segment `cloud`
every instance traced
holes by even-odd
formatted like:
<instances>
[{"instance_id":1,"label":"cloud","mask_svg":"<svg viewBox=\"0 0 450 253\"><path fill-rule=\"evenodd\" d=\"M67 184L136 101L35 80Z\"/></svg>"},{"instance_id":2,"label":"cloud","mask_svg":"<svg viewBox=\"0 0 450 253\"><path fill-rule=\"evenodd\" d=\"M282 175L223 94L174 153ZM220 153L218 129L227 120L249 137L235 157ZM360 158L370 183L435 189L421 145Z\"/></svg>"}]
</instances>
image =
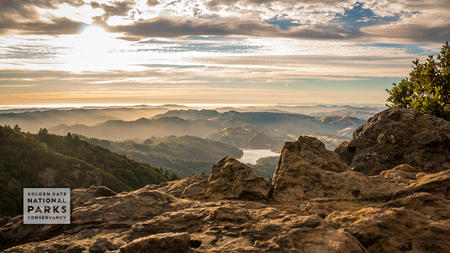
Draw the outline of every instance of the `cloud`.
<instances>
[{"instance_id":1,"label":"cloud","mask_svg":"<svg viewBox=\"0 0 450 253\"><path fill-rule=\"evenodd\" d=\"M345 40L352 41L373 40L378 41L383 38L398 38L407 41L414 41L414 31L419 32L418 42L438 42L448 37L448 25L436 25L435 21L425 22L429 25L418 22L410 22L411 18L416 20L418 15L424 20L428 21L430 16L439 19L446 19L445 11L435 10L438 6L443 7L448 5L436 3L436 7L422 4L418 4L413 1L395 1L391 2L364 0L360 1L351 0L342 2L325 0L314 1L242 0L182 1L160 1L164 8L159 14L155 13L149 18L138 19L123 25L107 27L111 32L124 33L123 39L130 40L136 40L155 37L165 37L170 38L194 35L208 35L221 36L240 35L258 37L279 37L314 40Z\"/></svg>"},{"instance_id":2,"label":"cloud","mask_svg":"<svg viewBox=\"0 0 450 253\"><path fill-rule=\"evenodd\" d=\"M114 2L111 4L99 3L94 1L90 3L91 7L95 9L95 8L99 8L103 9L104 13L103 15L98 17L94 17L94 23L104 26L106 26L106 24L107 20L111 17L118 16L128 16L128 14L133 7L133 5L136 3L132 0L126 0L124 1Z\"/></svg>"},{"instance_id":3,"label":"cloud","mask_svg":"<svg viewBox=\"0 0 450 253\"><path fill-rule=\"evenodd\" d=\"M312 25L306 26L298 26L282 29L278 26L260 22L242 20L232 18L222 19L200 20L169 19L165 18L158 18L126 25L108 27L109 31L119 33L124 33L126 37L135 38L169 37L167 38L197 35L207 35L222 36L239 35L261 37L280 37L306 39L343 39L356 37L358 33L337 25L317 27Z\"/></svg>"},{"instance_id":4,"label":"cloud","mask_svg":"<svg viewBox=\"0 0 450 253\"><path fill-rule=\"evenodd\" d=\"M158 18L141 22L137 22L129 25L125 25L110 27L110 31L124 33L129 36L135 36L144 38L149 37L178 37L192 35L257 35L261 36L268 35L272 33L276 33L277 30L274 26L250 21L229 20L225 21L212 20L206 21L194 20L196 21L177 19Z\"/></svg>"},{"instance_id":5,"label":"cloud","mask_svg":"<svg viewBox=\"0 0 450 253\"><path fill-rule=\"evenodd\" d=\"M369 36L374 37L379 37L391 39L397 39L405 41L416 42L431 42L442 43L446 41L450 40L450 24L436 26L424 24L391 24L369 27L363 29L364 33Z\"/></svg>"},{"instance_id":6,"label":"cloud","mask_svg":"<svg viewBox=\"0 0 450 253\"><path fill-rule=\"evenodd\" d=\"M448 12L450 8L450 4L448 4L446 9L430 9L430 7L424 8L421 12L417 12L411 15L404 16L395 22L373 26L369 26L361 29L368 37L390 39L390 41L424 42L441 43L450 40L450 25L448 21Z\"/></svg>"},{"instance_id":7,"label":"cloud","mask_svg":"<svg viewBox=\"0 0 450 253\"><path fill-rule=\"evenodd\" d=\"M51 16L43 19L36 8L53 9L57 8L57 4L66 3L75 6L80 6L85 3L81 1L63 1L59 0L37 1L23 0L25 1L5 0L0 0L0 34L7 34L11 33L20 34L43 34L48 35L71 34L79 32L79 28L84 23L71 20L65 17L57 17Z\"/></svg>"},{"instance_id":8,"label":"cloud","mask_svg":"<svg viewBox=\"0 0 450 253\"><path fill-rule=\"evenodd\" d=\"M147 5L150 6L155 6L161 3L159 2L161 1L155 0L147 0Z\"/></svg>"},{"instance_id":9,"label":"cloud","mask_svg":"<svg viewBox=\"0 0 450 253\"><path fill-rule=\"evenodd\" d=\"M409 0L378 1L372 0L346 0L342 1L324 0L194 0L187 1L159 0L148 0L141 3L134 0L111 1L55 0L24 1L8 0L0 0L0 34L45 34L52 35L77 33L82 22L73 20L65 16L50 15L45 13L46 9L57 9L63 4L79 7L86 6L90 8L104 11L92 18L92 23L100 25L111 32L120 33L121 40L136 41L146 38L161 37L170 38L197 35L275 37L315 40L337 40L379 42L383 39L393 39L405 42L442 42L449 39L448 11L450 7L450 1L432 0L425 2Z\"/></svg>"}]
</instances>

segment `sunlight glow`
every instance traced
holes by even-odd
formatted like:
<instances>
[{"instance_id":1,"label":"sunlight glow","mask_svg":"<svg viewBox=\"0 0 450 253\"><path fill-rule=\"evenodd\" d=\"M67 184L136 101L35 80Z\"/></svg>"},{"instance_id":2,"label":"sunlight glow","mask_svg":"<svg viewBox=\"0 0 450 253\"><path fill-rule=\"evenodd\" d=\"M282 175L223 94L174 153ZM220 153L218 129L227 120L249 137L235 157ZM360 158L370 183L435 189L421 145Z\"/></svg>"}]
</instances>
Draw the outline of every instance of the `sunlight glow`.
<instances>
[{"instance_id":1,"label":"sunlight glow","mask_svg":"<svg viewBox=\"0 0 450 253\"><path fill-rule=\"evenodd\" d=\"M113 65L123 62L123 41L116 39L100 27L95 25L91 25L83 29L81 33L66 39L67 41L72 47L67 54L62 57L63 64L67 66L68 70L73 72L88 71L98 71L107 70L113 68Z\"/></svg>"}]
</instances>

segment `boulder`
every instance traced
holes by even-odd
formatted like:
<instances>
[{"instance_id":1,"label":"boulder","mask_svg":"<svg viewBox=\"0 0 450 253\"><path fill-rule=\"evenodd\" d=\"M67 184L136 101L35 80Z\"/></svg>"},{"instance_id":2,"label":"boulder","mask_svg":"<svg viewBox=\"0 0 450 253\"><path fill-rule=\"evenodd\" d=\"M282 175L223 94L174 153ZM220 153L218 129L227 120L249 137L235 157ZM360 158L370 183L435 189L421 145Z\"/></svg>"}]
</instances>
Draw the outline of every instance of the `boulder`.
<instances>
[{"instance_id":1,"label":"boulder","mask_svg":"<svg viewBox=\"0 0 450 253\"><path fill-rule=\"evenodd\" d=\"M323 143L312 137L302 136L295 142L287 142L282 150L277 168L273 177L270 195L275 201L283 203L300 203L306 200L316 198L362 199L387 198L400 187L389 183L382 179L369 177L359 172L350 171L343 161L334 152L326 150Z\"/></svg>"},{"instance_id":2,"label":"boulder","mask_svg":"<svg viewBox=\"0 0 450 253\"><path fill-rule=\"evenodd\" d=\"M213 167L207 183L206 194L207 197L215 199L232 199L255 200L263 200L267 198L268 188L265 180L260 176L250 167L242 163L231 157L227 156L219 160Z\"/></svg>"},{"instance_id":3,"label":"boulder","mask_svg":"<svg viewBox=\"0 0 450 253\"><path fill-rule=\"evenodd\" d=\"M408 164L425 172L436 172L450 169L450 123L443 119L406 109L387 109L370 118L369 121L355 131L352 140L342 144L335 150L341 157L353 170L362 172L369 175L378 175L381 171L390 169L401 164Z\"/></svg>"}]
</instances>

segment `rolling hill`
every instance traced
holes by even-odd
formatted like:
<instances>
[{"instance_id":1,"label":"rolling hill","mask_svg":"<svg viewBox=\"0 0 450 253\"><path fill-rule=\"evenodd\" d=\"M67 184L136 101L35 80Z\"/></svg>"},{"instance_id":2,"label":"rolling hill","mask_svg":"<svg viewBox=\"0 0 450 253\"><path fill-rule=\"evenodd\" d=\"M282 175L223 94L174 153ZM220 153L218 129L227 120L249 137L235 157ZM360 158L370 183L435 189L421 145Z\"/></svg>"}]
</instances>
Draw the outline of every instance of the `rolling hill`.
<instances>
[{"instance_id":1,"label":"rolling hill","mask_svg":"<svg viewBox=\"0 0 450 253\"><path fill-rule=\"evenodd\" d=\"M19 128L0 127L0 199L5 200L0 203L0 215L16 215L22 211L22 187L88 187L92 185L104 185L118 192L132 190L150 184L158 183L176 178L175 176L146 164L134 161L105 149L91 144L72 135L62 136L52 135L43 130L37 135L21 132Z\"/></svg>"},{"instance_id":2,"label":"rolling hill","mask_svg":"<svg viewBox=\"0 0 450 253\"><path fill-rule=\"evenodd\" d=\"M116 153L125 155L134 160L147 163L153 166L164 168L178 176L191 176L194 174L209 173L212 166L218 159L228 155L238 158L242 156L243 152L239 149L231 145L212 140L191 136L169 136L158 138L154 137L141 142L130 141L116 142L91 138L85 138L88 142L108 149Z\"/></svg>"}]
</instances>

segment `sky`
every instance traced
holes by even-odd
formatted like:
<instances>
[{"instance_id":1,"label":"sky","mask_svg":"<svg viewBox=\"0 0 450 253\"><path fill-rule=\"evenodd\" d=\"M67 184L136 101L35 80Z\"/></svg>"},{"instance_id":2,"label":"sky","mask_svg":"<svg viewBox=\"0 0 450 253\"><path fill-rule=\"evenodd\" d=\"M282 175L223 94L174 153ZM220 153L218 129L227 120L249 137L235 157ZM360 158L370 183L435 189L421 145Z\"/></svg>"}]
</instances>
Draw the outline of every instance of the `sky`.
<instances>
[{"instance_id":1,"label":"sky","mask_svg":"<svg viewBox=\"0 0 450 253\"><path fill-rule=\"evenodd\" d=\"M302 104L307 103L334 104L384 104L387 96L385 89L407 76L411 69L411 61L417 58L424 60L429 55L439 53L441 45L450 39L450 0L362 0L358 1L308 0L126 0L122 1L54 0L0 0L0 105L77 104L156 104L164 103L215 104Z\"/></svg>"}]
</instances>

